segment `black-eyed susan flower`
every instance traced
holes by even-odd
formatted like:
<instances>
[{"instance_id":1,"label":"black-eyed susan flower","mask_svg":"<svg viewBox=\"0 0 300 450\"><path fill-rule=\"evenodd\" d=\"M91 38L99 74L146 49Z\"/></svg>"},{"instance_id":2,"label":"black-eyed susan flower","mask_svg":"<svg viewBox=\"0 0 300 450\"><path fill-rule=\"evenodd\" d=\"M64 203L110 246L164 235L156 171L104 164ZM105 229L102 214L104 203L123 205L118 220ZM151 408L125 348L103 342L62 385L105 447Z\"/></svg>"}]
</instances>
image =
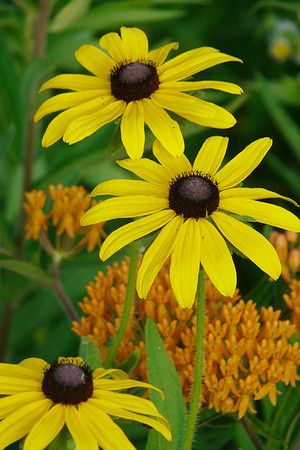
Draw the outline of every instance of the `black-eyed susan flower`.
<instances>
[{"instance_id":1,"label":"black-eyed susan flower","mask_svg":"<svg viewBox=\"0 0 300 450\"><path fill-rule=\"evenodd\" d=\"M38 110L35 116L36 122L49 113L63 111L51 121L43 137L42 146L49 147L61 138L67 143L72 144L86 138L104 125L122 116L120 127L122 141L130 158L139 159L143 154L145 138L144 124L146 123L152 132L173 155L183 154L184 142L178 123L170 117L166 110L170 111L190 121L203 126L219 128L230 128L237 122L233 116L223 108L214 104L189 95L184 92L206 89L214 89L240 95L242 89L233 83L217 81L186 81L192 75L221 63L240 60L210 47L204 47L193 49L165 62L170 50L178 48L178 43L171 43L152 51L148 51L148 38L141 29L122 27L121 34L109 33L100 38L100 49L92 45L83 45L75 52L76 60L93 75L73 74L65 74L56 76L42 85L41 90L50 89L68 89L72 92L59 94L45 101Z\"/></svg>"},{"instance_id":2,"label":"black-eyed susan flower","mask_svg":"<svg viewBox=\"0 0 300 450\"><path fill-rule=\"evenodd\" d=\"M137 387L157 389L146 383L129 379L124 372L114 369L107 370L100 368L93 371L85 364L81 358L59 358L56 362L49 364L42 359L34 358L27 358L18 365L10 364L0 364L0 395L5 395L0 400L0 448L3 449L12 443L26 436L24 443L24 450L41 450L47 447L66 424L75 442L77 450L98 450L99 446L105 450L135 450L133 446L119 427L110 416L132 420L145 424L155 429L163 435L166 439L171 440L171 436L168 423L159 413L153 403L143 398L119 392L121 390Z\"/></svg>"},{"instance_id":3,"label":"black-eyed susan flower","mask_svg":"<svg viewBox=\"0 0 300 450\"><path fill-rule=\"evenodd\" d=\"M159 270L168 257L171 256L170 277L172 288L180 305L184 307L191 307L195 299L200 263L212 282L223 295L232 296L236 286L236 272L230 249L235 248L276 280L281 272L281 265L276 251L267 239L244 221L256 221L292 231L300 231L300 220L290 212L281 207L257 200L269 198L287 198L266 189L237 187L259 164L273 143L269 138L258 139L249 145L240 153L220 169L227 148L228 138L216 136L205 141L192 165L184 154L175 158L156 140L153 147L154 153L160 164L148 159L118 161L119 165L139 176L143 180L111 180L100 184L93 190L92 195L114 195L115 197L99 203L87 211L81 219L82 226L117 218L143 217L112 232L104 242L100 250L100 259L105 260L129 243L159 229L159 233L145 253L137 276L137 290L140 297L145 298Z\"/></svg>"}]
</instances>

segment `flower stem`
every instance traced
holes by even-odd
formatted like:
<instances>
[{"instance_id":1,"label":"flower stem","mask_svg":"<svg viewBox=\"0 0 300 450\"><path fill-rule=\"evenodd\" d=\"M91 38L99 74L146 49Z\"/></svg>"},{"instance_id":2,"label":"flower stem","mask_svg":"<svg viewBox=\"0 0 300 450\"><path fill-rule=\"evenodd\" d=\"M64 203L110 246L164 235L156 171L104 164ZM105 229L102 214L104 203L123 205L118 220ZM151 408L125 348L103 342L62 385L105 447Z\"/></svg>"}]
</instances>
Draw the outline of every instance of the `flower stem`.
<instances>
[{"instance_id":1,"label":"flower stem","mask_svg":"<svg viewBox=\"0 0 300 450\"><path fill-rule=\"evenodd\" d=\"M53 288L56 294L59 299L61 304L65 310L71 321L78 321L79 319L78 315L70 299L66 293L63 287L60 276L60 260L61 259L58 258L54 259L53 269L54 279Z\"/></svg>"},{"instance_id":2,"label":"flower stem","mask_svg":"<svg viewBox=\"0 0 300 450\"><path fill-rule=\"evenodd\" d=\"M247 416L245 416L240 419L240 420L244 428L252 442L256 450L262 450L265 448L264 447L258 436L256 434L249 419L248 420Z\"/></svg>"},{"instance_id":3,"label":"flower stem","mask_svg":"<svg viewBox=\"0 0 300 450\"><path fill-rule=\"evenodd\" d=\"M128 324L132 306L135 296L135 283L136 279L137 267L139 248L139 241L132 243L131 251L127 287L125 300L123 312L119 328L116 334L111 346L108 354L103 364L104 368L110 367L116 355L123 338L127 329Z\"/></svg>"},{"instance_id":4,"label":"flower stem","mask_svg":"<svg viewBox=\"0 0 300 450\"><path fill-rule=\"evenodd\" d=\"M196 330L196 340L195 373L194 383L187 424L186 436L184 446L184 450L191 450L197 421L197 415L201 402L201 392L204 361L204 336L205 302L205 295L204 291L205 287L205 275L204 270L200 268L198 287L197 319Z\"/></svg>"}]
</instances>

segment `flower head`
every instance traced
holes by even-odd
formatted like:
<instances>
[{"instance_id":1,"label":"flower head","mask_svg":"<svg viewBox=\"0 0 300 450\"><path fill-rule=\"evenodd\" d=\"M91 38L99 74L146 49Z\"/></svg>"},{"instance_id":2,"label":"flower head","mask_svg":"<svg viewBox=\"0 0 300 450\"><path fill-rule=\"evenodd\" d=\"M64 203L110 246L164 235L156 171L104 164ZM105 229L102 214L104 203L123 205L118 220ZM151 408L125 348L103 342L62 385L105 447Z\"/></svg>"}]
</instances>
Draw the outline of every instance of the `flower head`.
<instances>
[{"instance_id":1,"label":"flower head","mask_svg":"<svg viewBox=\"0 0 300 450\"><path fill-rule=\"evenodd\" d=\"M27 358L18 365L10 364L0 364L0 395L5 395L0 400L1 413L0 432L0 449L4 448L27 435L24 444L24 450L41 450L47 447L65 425L69 430L78 449L87 450L102 448L106 450L134 450L134 447L110 416L132 420L145 424L159 431L166 439L170 440L171 436L168 423L160 414L152 402L135 396L118 392L122 390L137 387L157 389L150 385L141 381L130 380L124 372L114 369L107 370L100 368L93 371L79 358L60 358L51 365L39 358Z\"/></svg>"},{"instance_id":2,"label":"flower head","mask_svg":"<svg viewBox=\"0 0 300 450\"><path fill-rule=\"evenodd\" d=\"M294 387L299 377L297 373L300 363L300 350L298 342L292 343L295 338L296 326L289 321L280 319L280 311L275 311L271 308L262 308L260 312L252 300L244 302L237 289L232 297L223 297L207 279L205 284L206 310L205 335L205 368L203 380L203 403L224 413L235 412L241 417L248 411L254 412L254 400L268 397L275 405L281 382ZM159 272L144 302L137 300L132 310L126 334L118 351L115 363L120 364L128 359L133 352L139 354L139 359L133 371L134 376L147 381L147 361L144 336L144 328L147 317L152 317L160 331L165 347L174 363L178 372L186 401L190 401L190 394L195 372L195 347L196 333L195 308L183 309L178 305L171 289L168 264L165 264ZM124 305L128 272L128 260L124 260L120 263L115 263L112 267L108 267L106 275L99 273L87 287L87 294L79 304L84 314L79 322L73 322L73 329L79 336L87 336L95 342L104 357L107 353L109 343L119 327L119 323ZM294 294L289 297L291 302L295 299L300 286L295 284ZM138 323L134 320L138 316Z\"/></svg>"},{"instance_id":3,"label":"flower head","mask_svg":"<svg viewBox=\"0 0 300 450\"><path fill-rule=\"evenodd\" d=\"M188 77L221 63L240 60L210 47L196 48L165 62L170 50L179 48L177 43L171 43L152 51L148 51L148 39L144 32L137 28L121 27L121 34L109 33L100 38L100 49L92 45L83 45L75 53L78 62L93 75L71 74L59 75L44 83L41 89L68 89L72 92L59 94L45 101L38 110L35 116L36 122L49 113L63 111L51 121L44 135L42 143L46 148L61 139L70 144L80 141L107 124L121 116L121 138L129 157L138 160L143 154L145 139L144 123L148 126L152 132L170 152L176 155L183 154L184 142L178 123L168 115L167 110L199 125L218 128L228 128L233 126L236 122L233 116L223 108L199 98L189 95L183 92L207 89L215 89L239 95L242 91L236 84L219 81L185 81Z\"/></svg>"},{"instance_id":4,"label":"flower head","mask_svg":"<svg viewBox=\"0 0 300 450\"><path fill-rule=\"evenodd\" d=\"M230 249L235 248L276 280L281 273L281 265L277 254L270 242L244 221L256 221L292 231L300 231L300 220L294 215L281 207L256 200L270 198L287 198L266 189L237 187L257 166L270 148L272 141L268 138L258 139L249 145L233 159L220 169L226 150L228 139L217 136L206 139L192 166L184 154L174 159L157 140L154 144L153 151L160 164L148 159L118 161L120 166L134 173L144 180L112 180L100 184L93 190L92 195L114 195L115 197L99 203L87 211L81 219L82 226L116 218L143 217L123 226L109 235L104 242L100 250L100 259L105 260L124 246L131 242L157 230L162 229L145 253L137 276L137 290L140 297L145 298L158 272L166 260L171 256L170 274L171 286L180 305L184 307L191 307L195 299L200 263L211 281L224 296L232 296L236 286L236 272Z\"/></svg>"},{"instance_id":5,"label":"flower head","mask_svg":"<svg viewBox=\"0 0 300 450\"><path fill-rule=\"evenodd\" d=\"M31 238L36 240L40 239L41 243L48 252L51 252L52 245L48 230L53 225L55 229L56 241L58 241L60 246L57 250L62 250L69 254L76 249L75 253L84 245L90 253L97 246L106 235L103 229L103 224L92 225L86 228L80 227L80 218L87 209L91 205L91 201L85 189L81 186L74 185L69 187L65 187L60 184L55 186L51 184L49 187L49 198L43 190L35 190L25 193L24 209L28 217L26 228L26 237ZM47 199L49 204L50 208L45 207ZM78 235L82 237L78 244ZM56 242L55 247L59 244Z\"/></svg>"}]
</instances>

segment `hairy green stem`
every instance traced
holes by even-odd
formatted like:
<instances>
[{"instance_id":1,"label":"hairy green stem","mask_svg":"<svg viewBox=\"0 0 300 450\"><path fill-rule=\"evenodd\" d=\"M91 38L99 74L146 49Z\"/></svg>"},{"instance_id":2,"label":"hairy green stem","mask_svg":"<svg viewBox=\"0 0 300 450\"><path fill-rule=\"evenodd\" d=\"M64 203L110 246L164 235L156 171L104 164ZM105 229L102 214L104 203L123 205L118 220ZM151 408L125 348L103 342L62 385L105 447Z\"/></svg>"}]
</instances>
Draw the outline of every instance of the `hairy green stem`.
<instances>
[{"instance_id":1,"label":"hairy green stem","mask_svg":"<svg viewBox=\"0 0 300 450\"><path fill-rule=\"evenodd\" d=\"M197 316L196 333L196 345L195 368L195 375L191 400L187 424L186 436L184 446L184 450L191 450L193 444L193 440L197 423L197 417L198 411L201 405L201 396L202 380L204 364L204 331L205 325L204 321L205 317L205 274L203 269L201 268L199 273L198 290Z\"/></svg>"},{"instance_id":2,"label":"hairy green stem","mask_svg":"<svg viewBox=\"0 0 300 450\"><path fill-rule=\"evenodd\" d=\"M108 354L104 362L104 367L106 368L110 367L116 355L123 338L127 329L128 324L132 306L135 296L135 283L136 279L137 267L139 248L139 241L137 242L133 242L131 249L129 270L126 294L123 312L119 328L116 334L111 346Z\"/></svg>"}]
</instances>

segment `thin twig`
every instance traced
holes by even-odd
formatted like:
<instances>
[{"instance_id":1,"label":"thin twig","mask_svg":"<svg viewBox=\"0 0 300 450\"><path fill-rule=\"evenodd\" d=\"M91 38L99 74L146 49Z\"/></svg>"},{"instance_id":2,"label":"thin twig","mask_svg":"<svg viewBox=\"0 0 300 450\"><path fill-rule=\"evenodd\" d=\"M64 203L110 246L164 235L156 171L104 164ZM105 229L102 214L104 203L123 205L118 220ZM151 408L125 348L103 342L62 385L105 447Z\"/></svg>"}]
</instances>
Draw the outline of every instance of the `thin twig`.
<instances>
[{"instance_id":1,"label":"thin twig","mask_svg":"<svg viewBox=\"0 0 300 450\"><path fill-rule=\"evenodd\" d=\"M247 417L248 416L245 416L240 419L240 420L244 428L252 442L254 446L257 450L264 450L264 447L261 441L255 432L250 421Z\"/></svg>"},{"instance_id":2,"label":"thin twig","mask_svg":"<svg viewBox=\"0 0 300 450\"><path fill-rule=\"evenodd\" d=\"M60 259L57 258L54 262L53 268L54 280L53 288L67 314L71 320L72 321L78 321L79 317L70 299L66 293L62 284L60 276Z\"/></svg>"}]
</instances>

